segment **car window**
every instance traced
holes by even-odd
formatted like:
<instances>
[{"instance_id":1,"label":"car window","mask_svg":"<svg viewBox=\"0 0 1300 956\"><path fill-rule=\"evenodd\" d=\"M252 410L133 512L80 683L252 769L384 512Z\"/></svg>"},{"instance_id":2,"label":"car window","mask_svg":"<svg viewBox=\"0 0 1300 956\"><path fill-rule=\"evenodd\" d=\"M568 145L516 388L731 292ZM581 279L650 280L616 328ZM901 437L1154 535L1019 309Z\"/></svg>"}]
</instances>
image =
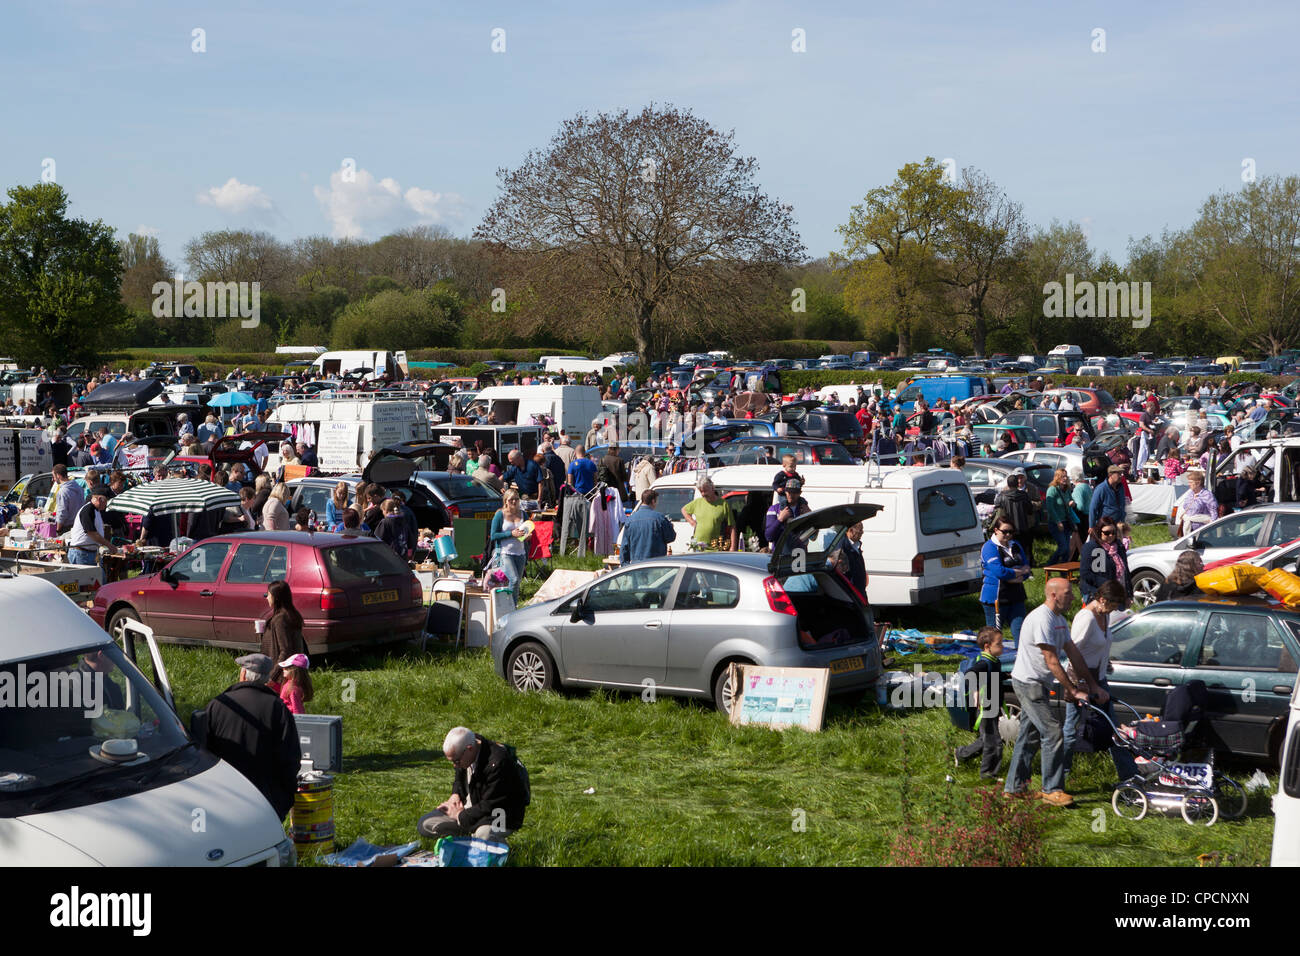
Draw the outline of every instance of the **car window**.
<instances>
[{"instance_id":1,"label":"car window","mask_svg":"<svg viewBox=\"0 0 1300 956\"><path fill-rule=\"evenodd\" d=\"M968 465L964 465L962 469L964 475L969 485L976 487L986 487L990 484L989 469L984 467Z\"/></svg>"},{"instance_id":2,"label":"car window","mask_svg":"<svg viewBox=\"0 0 1300 956\"><path fill-rule=\"evenodd\" d=\"M1229 613L1214 613L1210 618L1197 663L1201 667L1238 668L1256 670L1296 672L1296 663L1285 647L1281 637L1271 625L1267 617L1256 615Z\"/></svg>"},{"instance_id":3,"label":"car window","mask_svg":"<svg viewBox=\"0 0 1300 956\"><path fill-rule=\"evenodd\" d=\"M737 578L720 572L692 568L687 570L682 584L678 591L675 605L677 609L730 608L737 605L739 593L739 583Z\"/></svg>"},{"instance_id":4,"label":"car window","mask_svg":"<svg viewBox=\"0 0 1300 956\"><path fill-rule=\"evenodd\" d=\"M318 520L324 521L327 504L331 498L332 488L327 486L312 484L306 484L299 487L299 498L295 504L295 508L305 507L315 512Z\"/></svg>"},{"instance_id":5,"label":"car window","mask_svg":"<svg viewBox=\"0 0 1300 956\"><path fill-rule=\"evenodd\" d=\"M481 482L474 480L471 476L447 475L432 479L430 482L444 499L450 501L473 498L500 498L500 493Z\"/></svg>"},{"instance_id":6,"label":"car window","mask_svg":"<svg viewBox=\"0 0 1300 956\"><path fill-rule=\"evenodd\" d=\"M1266 516L1264 513L1246 513L1227 518L1205 528L1197 537L1197 542L1205 547L1213 548L1236 547L1250 547L1256 544Z\"/></svg>"},{"instance_id":7,"label":"car window","mask_svg":"<svg viewBox=\"0 0 1300 956\"><path fill-rule=\"evenodd\" d=\"M227 571L225 579L227 583L269 583L273 581L286 579L288 547L265 544L244 543L239 545Z\"/></svg>"},{"instance_id":8,"label":"car window","mask_svg":"<svg viewBox=\"0 0 1300 956\"><path fill-rule=\"evenodd\" d=\"M215 582L231 546L229 542L216 542L196 546L172 566L172 576L180 582L201 583Z\"/></svg>"},{"instance_id":9,"label":"car window","mask_svg":"<svg viewBox=\"0 0 1300 956\"><path fill-rule=\"evenodd\" d=\"M1283 513L1275 515L1267 542L1270 546L1288 543L1300 537L1300 513Z\"/></svg>"},{"instance_id":10,"label":"car window","mask_svg":"<svg viewBox=\"0 0 1300 956\"><path fill-rule=\"evenodd\" d=\"M977 527L978 521L971 497L966 488L959 485L945 485L937 487L921 488L916 491L916 500L921 532L928 535Z\"/></svg>"},{"instance_id":11,"label":"car window","mask_svg":"<svg viewBox=\"0 0 1300 956\"><path fill-rule=\"evenodd\" d=\"M584 609L594 612L652 609L664 608L667 604L670 591L678 570L676 566L658 566L654 567L632 569L595 585L589 589L584 600Z\"/></svg>"},{"instance_id":12,"label":"car window","mask_svg":"<svg viewBox=\"0 0 1300 956\"><path fill-rule=\"evenodd\" d=\"M670 520L679 521L683 520L681 511L695 496L694 488L658 488L659 496L655 505L655 510L660 514L667 516Z\"/></svg>"},{"instance_id":13,"label":"car window","mask_svg":"<svg viewBox=\"0 0 1300 956\"><path fill-rule=\"evenodd\" d=\"M1194 610L1152 611L1132 618L1116 629L1111 651L1111 660L1135 663L1181 665L1189 639L1199 630L1199 615Z\"/></svg>"},{"instance_id":14,"label":"car window","mask_svg":"<svg viewBox=\"0 0 1300 956\"><path fill-rule=\"evenodd\" d=\"M342 586L366 583L375 578L393 574L409 575L409 569L390 547L378 541L336 546L324 549L325 565L331 583Z\"/></svg>"}]
</instances>

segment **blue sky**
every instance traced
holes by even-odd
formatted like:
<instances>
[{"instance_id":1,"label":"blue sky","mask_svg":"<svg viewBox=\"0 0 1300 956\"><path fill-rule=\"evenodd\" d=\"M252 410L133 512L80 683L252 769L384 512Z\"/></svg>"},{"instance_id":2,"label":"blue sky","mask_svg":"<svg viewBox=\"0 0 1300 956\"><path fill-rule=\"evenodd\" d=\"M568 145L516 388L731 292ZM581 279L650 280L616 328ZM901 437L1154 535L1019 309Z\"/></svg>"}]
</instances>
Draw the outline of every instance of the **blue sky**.
<instances>
[{"instance_id":1,"label":"blue sky","mask_svg":"<svg viewBox=\"0 0 1300 956\"><path fill-rule=\"evenodd\" d=\"M515 165L571 115L663 102L690 109L721 130L734 130L739 152L757 157L763 190L792 204L802 238L812 256L840 247L835 228L869 189L891 181L900 165L930 155L981 168L1023 205L1031 223L1078 220L1099 249L1124 262L1128 239L1189 224L1209 193L1241 187L1242 159L1252 158L1259 175L1300 173L1297 71L1290 46L1300 24L1300 7L1283 4L965 3L861 4L701 3L296 3L68 2L6 3L0 49L4 96L0 184L35 183L49 157L78 217L101 218L120 232L153 230L174 262L188 239L211 228L263 228L285 239L317 234L375 237L402 226L436 222L466 236L496 196L496 168ZM791 52L793 29L806 31L806 53ZM505 53L491 52L493 28L505 29ZM1092 52L1094 28L1105 29L1106 52ZM205 30L206 53L192 52L194 29ZM344 182L342 163L355 160L356 181Z\"/></svg>"}]
</instances>

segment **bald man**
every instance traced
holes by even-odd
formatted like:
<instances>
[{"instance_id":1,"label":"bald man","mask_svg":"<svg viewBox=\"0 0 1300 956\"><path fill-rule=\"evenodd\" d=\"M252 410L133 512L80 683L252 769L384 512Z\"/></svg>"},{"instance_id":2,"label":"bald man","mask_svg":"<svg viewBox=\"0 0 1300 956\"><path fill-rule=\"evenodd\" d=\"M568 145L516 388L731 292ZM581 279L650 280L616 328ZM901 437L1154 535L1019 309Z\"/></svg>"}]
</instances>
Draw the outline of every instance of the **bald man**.
<instances>
[{"instance_id":1,"label":"bald man","mask_svg":"<svg viewBox=\"0 0 1300 956\"><path fill-rule=\"evenodd\" d=\"M1056 680L1063 689L1066 707L1080 705L1091 697L1104 706L1109 695L1098 685L1070 636L1070 625L1064 616L1072 600L1071 586L1067 578L1054 578L1046 582L1044 603L1026 616L1022 625L1015 664L1011 675L1013 688L1021 708L1020 727L1005 785L1006 794L1025 793L1032 774L1032 758L1041 745L1042 785L1041 798L1051 805L1064 807L1073 805L1073 797L1064 791L1065 761L1062 715L1050 706L1050 689ZM1087 692L1076 689L1066 675L1059 658L1063 650L1070 660L1074 673L1085 677L1088 687Z\"/></svg>"}]
</instances>

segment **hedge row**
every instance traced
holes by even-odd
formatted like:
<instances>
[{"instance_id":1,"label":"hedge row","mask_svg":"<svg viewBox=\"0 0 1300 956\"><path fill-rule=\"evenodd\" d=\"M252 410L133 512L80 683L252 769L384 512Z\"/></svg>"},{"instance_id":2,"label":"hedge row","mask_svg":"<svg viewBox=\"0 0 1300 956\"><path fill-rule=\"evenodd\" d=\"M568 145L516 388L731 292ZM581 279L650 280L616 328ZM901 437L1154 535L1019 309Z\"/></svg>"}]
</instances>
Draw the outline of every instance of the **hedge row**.
<instances>
[{"instance_id":1,"label":"hedge row","mask_svg":"<svg viewBox=\"0 0 1300 956\"><path fill-rule=\"evenodd\" d=\"M782 372L782 383L786 391L790 392L808 387L819 389L830 385L879 383L892 388L907 380L916 377L917 373L859 371L846 370L788 370ZM1152 376L1133 376L1097 377L1062 375L1044 375L1045 382L1050 388L1071 385L1086 387L1091 383L1114 394L1131 384L1141 388L1155 390L1162 395L1170 384L1183 388L1188 380L1187 376L1158 377ZM1282 387L1295 380L1290 377L1251 373L1237 373L1213 378L1216 383L1225 377L1231 384L1244 381L1252 381L1268 387ZM987 377L1004 378L1001 374L993 373Z\"/></svg>"}]
</instances>

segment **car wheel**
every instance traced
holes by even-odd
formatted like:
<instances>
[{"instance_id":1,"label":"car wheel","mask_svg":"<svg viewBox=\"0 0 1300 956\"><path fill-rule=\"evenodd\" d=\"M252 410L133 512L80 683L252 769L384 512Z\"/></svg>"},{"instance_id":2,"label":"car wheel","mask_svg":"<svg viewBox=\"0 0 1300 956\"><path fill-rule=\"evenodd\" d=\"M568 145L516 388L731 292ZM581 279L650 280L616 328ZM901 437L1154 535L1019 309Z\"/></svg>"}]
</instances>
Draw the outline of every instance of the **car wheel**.
<instances>
[{"instance_id":1,"label":"car wheel","mask_svg":"<svg viewBox=\"0 0 1300 956\"><path fill-rule=\"evenodd\" d=\"M1132 582L1133 604L1138 608L1143 608L1155 603L1157 594L1164 581L1164 576L1153 570L1143 570L1136 573L1133 577Z\"/></svg>"},{"instance_id":2,"label":"car wheel","mask_svg":"<svg viewBox=\"0 0 1300 956\"><path fill-rule=\"evenodd\" d=\"M717 710L729 716L735 695L735 689L731 680L731 669L729 664L724 664L714 681L713 698Z\"/></svg>"},{"instance_id":3,"label":"car wheel","mask_svg":"<svg viewBox=\"0 0 1300 956\"><path fill-rule=\"evenodd\" d=\"M514 648L509 655L506 664L506 676L511 685L520 692L549 690L555 687L555 666L549 653L537 642L526 642Z\"/></svg>"},{"instance_id":4,"label":"car wheel","mask_svg":"<svg viewBox=\"0 0 1300 956\"><path fill-rule=\"evenodd\" d=\"M137 613L132 608L123 608L115 612L109 619L107 630L111 638L122 647L126 632L125 627L125 621L132 621L139 624L141 620Z\"/></svg>"}]
</instances>

